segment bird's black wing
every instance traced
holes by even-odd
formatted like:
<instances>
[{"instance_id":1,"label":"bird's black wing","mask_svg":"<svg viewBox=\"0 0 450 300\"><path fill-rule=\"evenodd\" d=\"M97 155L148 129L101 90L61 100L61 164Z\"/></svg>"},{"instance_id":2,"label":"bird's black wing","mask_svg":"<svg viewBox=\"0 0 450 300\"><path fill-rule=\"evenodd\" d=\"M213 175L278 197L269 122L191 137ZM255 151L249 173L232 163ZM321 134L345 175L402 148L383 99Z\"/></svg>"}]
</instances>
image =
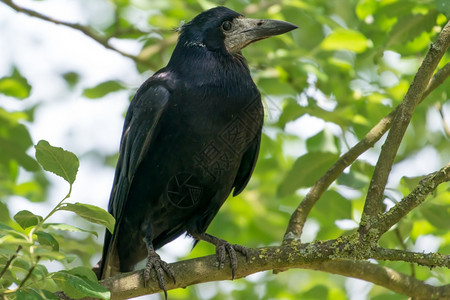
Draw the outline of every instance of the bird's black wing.
<instances>
[{"instance_id":1,"label":"bird's black wing","mask_svg":"<svg viewBox=\"0 0 450 300\"><path fill-rule=\"evenodd\" d=\"M133 99L126 117L120 147L120 153L109 203L108 210L116 218L115 230L112 235L106 230L100 274L100 278L104 278L109 277L119 272L119 260L117 250L117 236L127 199L130 187L137 169L142 160L148 151L158 129L158 122L169 101L170 93L166 88L160 85L154 85L144 84L138 91Z\"/></svg>"},{"instance_id":2,"label":"bird's black wing","mask_svg":"<svg viewBox=\"0 0 450 300\"><path fill-rule=\"evenodd\" d=\"M233 196L236 196L242 192L248 183L255 167L258 157L260 148L262 129L264 118L264 109L261 100L261 94L257 91L256 95L248 106L244 109L244 113L247 125L250 129L255 134L242 156L237 174L233 183L234 190L233 191Z\"/></svg>"},{"instance_id":3,"label":"bird's black wing","mask_svg":"<svg viewBox=\"0 0 450 300\"><path fill-rule=\"evenodd\" d=\"M246 151L243 155L233 186L234 186L233 196L236 196L242 192L248 183L250 179L256 164L259 152L260 145L261 139L261 132L260 130Z\"/></svg>"}]
</instances>

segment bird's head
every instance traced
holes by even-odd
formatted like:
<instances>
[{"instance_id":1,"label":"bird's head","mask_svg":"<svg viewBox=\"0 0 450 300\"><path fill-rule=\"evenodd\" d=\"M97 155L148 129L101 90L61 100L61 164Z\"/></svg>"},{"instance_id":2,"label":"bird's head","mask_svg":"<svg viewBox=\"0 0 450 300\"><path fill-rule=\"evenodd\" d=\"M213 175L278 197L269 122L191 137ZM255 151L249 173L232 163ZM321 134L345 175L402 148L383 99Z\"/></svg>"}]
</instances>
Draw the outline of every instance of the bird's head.
<instances>
[{"instance_id":1,"label":"bird's head","mask_svg":"<svg viewBox=\"0 0 450 300\"><path fill-rule=\"evenodd\" d=\"M285 33L297 28L296 25L283 21L267 19L251 19L225 7L216 7L201 13L188 23L182 26L179 41L184 47L202 47L206 48L210 51L225 51L232 55L239 54L242 49L253 42L277 35Z\"/></svg>"}]
</instances>

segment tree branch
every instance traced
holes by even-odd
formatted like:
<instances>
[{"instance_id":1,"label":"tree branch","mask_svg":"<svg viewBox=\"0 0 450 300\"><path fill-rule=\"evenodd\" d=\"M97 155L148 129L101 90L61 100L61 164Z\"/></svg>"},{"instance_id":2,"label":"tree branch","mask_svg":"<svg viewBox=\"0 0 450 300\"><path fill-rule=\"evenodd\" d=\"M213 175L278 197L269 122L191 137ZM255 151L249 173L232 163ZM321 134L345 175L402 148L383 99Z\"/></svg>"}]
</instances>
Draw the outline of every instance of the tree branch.
<instances>
[{"instance_id":1,"label":"tree branch","mask_svg":"<svg viewBox=\"0 0 450 300\"><path fill-rule=\"evenodd\" d=\"M398 241L400 244L403 250L406 251L408 250L408 248L402 235L401 234L399 227L397 226L394 230L396 236ZM414 277L416 276L415 267L416 266L412 263L410 263L411 272L411 276Z\"/></svg>"},{"instance_id":2,"label":"tree branch","mask_svg":"<svg viewBox=\"0 0 450 300\"><path fill-rule=\"evenodd\" d=\"M131 59L137 63L141 64L154 70L158 68L158 66L153 65L150 61L142 59L140 56L135 56L128 53L122 51L114 47L109 44L109 38L95 32L91 28L79 24L62 21L49 17L32 10L16 5L13 1L9 0L0 0L2 2L17 12L23 13L29 16L33 17L56 24L61 25L77 30L81 32L90 38L94 40L108 49L116 52L122 55Z\"/></svg>"},{"instance_id":3,"label":"tree branch","mask_svg":"<svg viewBox=\"0 0 450 300\"><path fill-rule=\"evenodd\" d=\"M378 238L396 224L407 214L412 210L423 202L428 195L436 189L438 185L444 182L450 181L450 163L438 171L430 174L423 178L414 190L386 213L382 215L371 224L368 227L371 231L375 233L377 238Z\"/></svg>"},{"instance_id":4,"label":"tree branch","mask_svg":"<svg viewBox=\"0 0 450 300\"><path fill-rule=\"evenodd\" d=\"M302 268L323 271L348 277L358 278L373 283L391 290L398 293L410 296L417 300L422 299L448 299L450 292L450 285L446 285L438 287L432 286L412 277L396 271L390 268L366 262L350 261L336 261L317 263L305 266Z\"/></svg>"},{"instance_id":5,"label":"tree branch","mask_svg":"<svg viewBox=\"0 0 450 300\"><path fill-rule=\"evenodd\" d=\"M392 111L375 125L366 135L363 139L341 156L338 160L313 186L291 216L284 236L283 243L288 243L294 240L300 240L302 230L308 215L312 208L321 196L343 171L347 167L353 163L360 155L370 148L390 129L393 119L400 109L400 104ZM436 72L429 82L419 102L420 103L435 89L445 81L450 75L450 63L447 63L445 66Z\"/></svg>"},{"instance_id":6,"label":"tree branch","mask_svg":"<svg viewBox=\"0 0 450 300\"><path fill-rule=\"evenodd\" d=\"M445 81L450 75L450 63L447 63L447 64L436 72L429 82L426 89L423 94L422 97L421 102L435 89Z\"/></svg>"},{"instance_id":7,"label":"tree branch","mask_svg":"<svg viewBox=\"0 0 450 300\"><path fill-rule=\"evenodd\" d=\"M434 287L414 278L388 268L366 262L349 261L351 252L347 252L348 240L341 239L305 244L293 243L285 246L249 249L250 258L248 263L243 256L238 256L238 267L235 278L241 278L262 271L277 269L304 268L324 271L365 280L412 297L422 297L433 295L440 297L450 297L450 285L439 287ZM195 284L214 281L231 280L231 270L229 266L229 260L227 260L224 268L217 268L217 259L215 255L178 262L171 264L176 275L177 283L175 284L170 280L166 281L167 289L183 288ZM101 284L111 291L111 299L124 299L161 291L158 284L154 273L152 273L153 280L144 287L143 270L120 274L114 277L105 279ZM398 253L385 250L376 255L383 259L390 259L394 260ZM425 262L420 259L420 263Z\"/></svg>"},{"instance_id":8,"label":"tree branch","mask_svg":"<svg viewBox=\"0 0 450 300\"><path fill-rule=\"evenodd\" d=\"M428 267L433 268L437 266L448 268L450 268L450 255L445 255L438 253L420 253L394 249L385 249L380 247L374 251L374 258L379 260L398 261L408 262Z\"/></svg>"},{"instance_id":9,"label":"tree branch","mask_svg":"<svg viewBox=\"0 0 450 300\"><path fill-rule=\"evenodd\" d=\"M368 225L372 219L382 212L382 199L387 182L396 154L410 121L415 108L420 102L433 74L439 62L447 50L450 44L450 20L445 26L434 43L432 45L414 78L406 94L392 123L392 127L382 148L379 159L376 165L372 179L370 183L360 225L360 233L365 234L368 230Z\"/></svg>"},{"instance_id":10,"label":"tree branch","mask_svg":"<svg viewBox=\"0 0 450 300\"><path fill-rule=\"evenodd\" d=\"M4 267L0 273L0 279L2 278L5 273L6 272L13 261L13 260L17 258L18 254L22 248L22 247L23 246L19 245L16 251L6 262Z\"/></svg>"},{"instance_id":11,"label":"tree branch","mask_svg":"<svg viewBox=\"0 0 450 300\"><path fill-rule=\"evenodd\" d=\"M301 234L308 215L312 208L321 196L343 171L347 167L353 163L359 156L374 145L389 129L393 118L398 110L398 107L381 120L367 133L365 137L354 146L347 152L340 157L336 162L313 186L291 216L284 236L283 243L288 243L294 240L300 240Z\"/></svg>"}]
</instances>

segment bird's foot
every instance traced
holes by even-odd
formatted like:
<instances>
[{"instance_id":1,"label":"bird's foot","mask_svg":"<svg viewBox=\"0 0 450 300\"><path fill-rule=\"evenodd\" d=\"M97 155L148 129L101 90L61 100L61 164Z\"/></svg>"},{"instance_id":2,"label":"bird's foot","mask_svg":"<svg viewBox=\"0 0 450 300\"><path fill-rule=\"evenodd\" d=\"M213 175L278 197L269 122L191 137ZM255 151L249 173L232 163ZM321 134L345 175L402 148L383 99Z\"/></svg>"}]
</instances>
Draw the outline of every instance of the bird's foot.
<instances>
[{"instance_id":1,"label":"bird's foot","mask_svg":"<svg viewBox=\"0 0 450 300\"><path fill-rule=\"evenodd\" d=\"M176 283L175 276L171 266L160 258L160 257L157 253L153 251L153 252L149 253L147 263L144 269L144 287L151 277L151 270L154 269L156 273L157 278L160 288L164 291L165 299L167 300L167 291L164 276L164 272L173 280L174 284Z\"/></svg>"},{"instance_id":2,"label":"bird's foot","mask_svg":"<svg viewBox=\"0 0 450 300\"><path fill-rule=\"evenodd\" d=\"M235 244L231 244L224 240L208 234L206 233L197 234L195 233L190 233L192 237L198 241L202 240L215 245L216 249L216 253L218 260L218 268L223 268L227 252L230 259L230 263L232 271L232 279L234 279L237 266L237 257L236 252L239 252L246 257L246 261L250 260L249 259L249 252L247 248L243 246Z\"/></svg>"},{"instance_id":3,"label":"bird's foot","mask_svg":"<svg viewBox=\"0 0 450 300\"><path fill-rule=\"evenodd\" d=\"M246 257L247 262L249 258L249 255L248 250L246 247L239 245L235 244L231 244L225 240L219 239L216 245L216 254L218 258L219 268L223 267L226 257L227 252L230 258L230 263L232 271L232 279L234 279L237 266L237 260L236 251L239 252Z\"/></svg>"}]
</instances>

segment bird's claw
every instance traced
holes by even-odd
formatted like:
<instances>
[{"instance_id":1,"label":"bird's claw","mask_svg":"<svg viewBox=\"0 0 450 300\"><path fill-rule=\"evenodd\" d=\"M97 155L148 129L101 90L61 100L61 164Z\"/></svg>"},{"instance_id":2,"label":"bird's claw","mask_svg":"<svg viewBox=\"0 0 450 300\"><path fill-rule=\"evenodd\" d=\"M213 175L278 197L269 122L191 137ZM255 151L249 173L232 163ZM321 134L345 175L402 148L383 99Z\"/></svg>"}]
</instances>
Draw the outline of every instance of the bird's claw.
<instances>
[{"instance_id":1,"label":"bird's claw","mask_svg":"<svg viewBox=\"0 0 450 300\"><path fill-rule=\"evenodd\" d=\"M223 267L226 258L226 254L227 252L230 258L230 263L232 271L232 279L234 279L237 266L237 260L236 251L239 252L246 257L246 261L248 261L249 257L248 249L246 247L239 245L235 244L231 244L223 240L222 240L217 244L216 249L216 254L218 258L218 260L219 268Z\"/></svg>"},{"instance_id":2,"label":"bird's claw","mask_svg":"<svg viewBox=\"0 0 450 300\"><path fill-rule=\"evenodd\" d=\"M175 275L171 266L167 263L161 259L159 255L155 253L148 254L148 260L146 265L144 269L144 287L151 278L151 270L154 269L156 273L157 281L158 279L159 287L164 291L165 299L167 300L167 291L164 276L165 272L173 281L175 285L176 282Z\"/></svg>"}]
</instances>

